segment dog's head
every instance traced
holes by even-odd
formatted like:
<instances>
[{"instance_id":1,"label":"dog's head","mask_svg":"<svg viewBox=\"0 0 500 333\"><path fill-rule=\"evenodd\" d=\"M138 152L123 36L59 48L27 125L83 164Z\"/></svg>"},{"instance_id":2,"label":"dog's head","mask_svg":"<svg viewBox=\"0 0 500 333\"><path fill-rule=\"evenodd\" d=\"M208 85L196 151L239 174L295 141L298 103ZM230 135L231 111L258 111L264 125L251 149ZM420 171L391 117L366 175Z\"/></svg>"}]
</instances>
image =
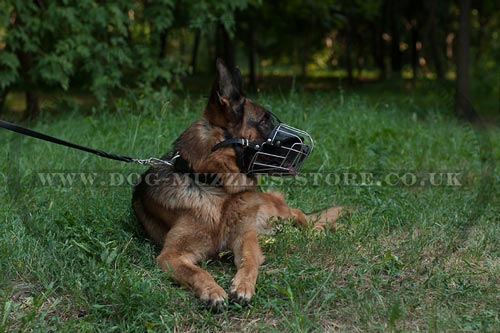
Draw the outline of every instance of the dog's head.
<instances>
[{"instance_id":1,"label":"dog's head","mask_svg":"<svg viewBox=\"0 0 500 333\"><path fill-rule=\"evenodd\" d=\"M275 115L250 99L243 94L241 73L238 68L231 72L221 60L217 59L217 77L212 86L211 94L203 115L212 126L220 127L225 131L226 140L218 143L213 150L232 145L236 151L237 161L241 171L250 174L296 175L305 160L312 150L312 140L307 132L302 131L282 123Z\"/></svg>"}]
</instances>

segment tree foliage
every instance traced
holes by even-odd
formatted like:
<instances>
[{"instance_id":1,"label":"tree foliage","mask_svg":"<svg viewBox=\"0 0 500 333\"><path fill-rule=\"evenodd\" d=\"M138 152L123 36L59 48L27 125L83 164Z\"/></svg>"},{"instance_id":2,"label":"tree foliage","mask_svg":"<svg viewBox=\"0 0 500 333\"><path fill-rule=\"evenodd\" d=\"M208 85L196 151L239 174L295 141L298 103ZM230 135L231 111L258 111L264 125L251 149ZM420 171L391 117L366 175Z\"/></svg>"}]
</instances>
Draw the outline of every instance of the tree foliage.
<instances>
[{"instance_id":1,"label":"tree foliage","mask_svg":"<svg viewBox=\"0 0 500 333\"><path fill-rule=\"evenodd\" d=\"M21 89L27 92L27 106L31 105L33 114L37 112L37 92L44 89L77 89L91 92L103 107L111 95L137 89L167 89L182 76L213 67L214 57L223 56L229 64L237 63L248 68L251 83L255 86L257 69L264 70L282 65L304 76L314 69L339 73L343 71L350 81L361 79L364 68L375 71L381 79L392 76L438 78L454 78L459 9L456 1L364 0L286 1L238 0L140 0L128 1L122 0L102 1L38 0L34 1L5 0L0 3L0 109L9 89ZM471 60L473 71L487 91L497 92L500 88L493 78L498 77L500 9L495 0L472 2Z\"/></svg>"}]
</instances>

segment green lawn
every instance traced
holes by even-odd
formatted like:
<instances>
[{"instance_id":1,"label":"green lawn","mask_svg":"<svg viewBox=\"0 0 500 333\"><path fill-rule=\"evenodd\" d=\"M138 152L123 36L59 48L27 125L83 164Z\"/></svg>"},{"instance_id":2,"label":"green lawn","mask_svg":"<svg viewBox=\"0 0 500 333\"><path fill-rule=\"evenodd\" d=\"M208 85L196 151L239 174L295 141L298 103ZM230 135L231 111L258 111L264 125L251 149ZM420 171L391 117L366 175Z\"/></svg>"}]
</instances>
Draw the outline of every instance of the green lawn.
<instances>
[{"instance_id":1,"label":"green lawn","mask_svg":"<svg viewBox=\"0 0 500 333\"><path fill-rule=\"evenodd\" d=\"M262 181L262 187L283 190L290 204L309 212L335 203L357 207L353 215L342 220L343 227L333 233L317 233L285 226L276 236L261 240L267 260L260 270L256 296L248 307L231 306L222 314L213 314L205 309L191 292L179 286L157 268L155 259L158 251L143 235L130 209L131 187L122 183L122 176L143 173L144 167L112 161L0 130L0 194L2 199L0 203L0 331L69 332L81 331L124 332L156 331L199 332L378 331L496 331L500 325L499 311L500 297L500 177L494 166L500 161L500 130L496 127L478 129L453 120L449 113L446 96L435 94L430 103L427 96L381 90L375 94L353 94L338 89L328 92L285 92L252 96L291 124L309 131L315 140L315 151L306 165L307 172L321 172L305 179ZM133 104L118 100L114 113L84 115L76 112L44 117L34 128L58 137L105 150L137 157L159 156L170 149L171 142L200 114L205 101L200 95L163 104L161 100L144 100L141 105L150 105L143 113ZM236 271L227 253L220 260L201 263L225 289ZM41 179L51 172L98 174L93 186L79 178L71 187L56 181L51 187ZM430 173L451 173L451 180L429 184ZM346 172L359 178L349 182L328 180L325 175L343 176ZM360 173L370 174L382 183L360 181ZM408 184L413 180L411 175L418 177L417 185L394 184L399 175Z\"/></svg>"}]
</instances>

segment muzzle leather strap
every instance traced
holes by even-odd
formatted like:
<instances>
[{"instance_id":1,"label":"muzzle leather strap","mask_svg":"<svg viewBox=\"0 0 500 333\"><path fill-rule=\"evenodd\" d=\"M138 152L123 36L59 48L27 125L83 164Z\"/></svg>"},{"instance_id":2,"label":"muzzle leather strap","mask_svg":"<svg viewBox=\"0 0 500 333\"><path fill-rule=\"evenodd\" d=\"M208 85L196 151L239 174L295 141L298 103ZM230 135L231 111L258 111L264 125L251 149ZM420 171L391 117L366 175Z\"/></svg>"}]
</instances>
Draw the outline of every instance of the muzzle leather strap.
<instances>
[{"instance_id":1,"label":"muzzle leather strap","mask_svg":"<svg viewBox=\"0 0 500 333\"><path fill-rule=\"evenodd\" d=\"M212 148L212 152L213 152L221 148L230 146L234 149L236 156L236 160L237 164L241 171L246 172L247 169L244 162L244 154L243 150L247 147L250 147L254 149L258 149L258 145L254 144L243 138L229 138L217 144Z\"/></svg>"},{"instance_id":2,"label":"muzzle leather strap","mask_svg":"<svg viewBox=\"0 0 500 333\"><path fill-rule=\"evenodd\" d=\"M249 147L255 149L259 149L260 145L253 142L251 142L247 139L241 138L230 138L218 143L212 148L212 152L224 147L229 146L238 146Z\"/></svg>"},{"instance_id":3,"label":"muzzle leather strap","mask_svg":"<svg viewBox=\"0 0 500 333\"><path fill-rule=\"evenodd\" d=\"M242 172L246 172L248 168L245 165L244 150L247 146L255 149L256 145L251 142L247 139L241 138L234 138L230 132L224 128L225 140L218 143L212 148L212 152L224 147L232 147L236 155L236 161L237 165Z\"/></svg>"}]
</instances>

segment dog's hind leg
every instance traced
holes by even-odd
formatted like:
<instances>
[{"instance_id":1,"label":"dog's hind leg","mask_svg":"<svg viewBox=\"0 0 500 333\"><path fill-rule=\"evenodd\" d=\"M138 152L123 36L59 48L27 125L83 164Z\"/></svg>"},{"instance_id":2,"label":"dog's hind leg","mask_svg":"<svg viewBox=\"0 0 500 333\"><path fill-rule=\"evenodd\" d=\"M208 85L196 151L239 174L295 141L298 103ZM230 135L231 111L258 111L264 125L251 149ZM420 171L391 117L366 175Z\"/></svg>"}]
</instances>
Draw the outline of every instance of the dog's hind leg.
<instances>
[{"instance_id":1,"label":"dog's hind leg","mask_svg":"<svg viewBox=\"0 0 500 333\"><path fill-rule=\"evenodd\" d=\"M224 308L227 297L227 293L215 281L209 273L196 265L211 249L208 240L200 238L200 233L191 234L183 232L174 226L168 233L165 240L163 249L157 259L158 264L163 271L171 271L176 281L193 289L198 297L208 305L213 311L218 312Z\"/></svg>"},{"instance_id":2,"label":"dog's hind leg","mask_svg":"<svg viewBox=\"0 0 500 333\"><path fill-rule=\"evenodd\" d=\"M234 255L234 261L237 268L237 272L233 280L230 290L230 298L241 305L246 305L251 298L255 293L255 286L257 278L259 266L263 263L264 257L258 243L257 235L256 231L251 229L241 234L233 241L231 245Z\"/></svg>"}]
</instances>

